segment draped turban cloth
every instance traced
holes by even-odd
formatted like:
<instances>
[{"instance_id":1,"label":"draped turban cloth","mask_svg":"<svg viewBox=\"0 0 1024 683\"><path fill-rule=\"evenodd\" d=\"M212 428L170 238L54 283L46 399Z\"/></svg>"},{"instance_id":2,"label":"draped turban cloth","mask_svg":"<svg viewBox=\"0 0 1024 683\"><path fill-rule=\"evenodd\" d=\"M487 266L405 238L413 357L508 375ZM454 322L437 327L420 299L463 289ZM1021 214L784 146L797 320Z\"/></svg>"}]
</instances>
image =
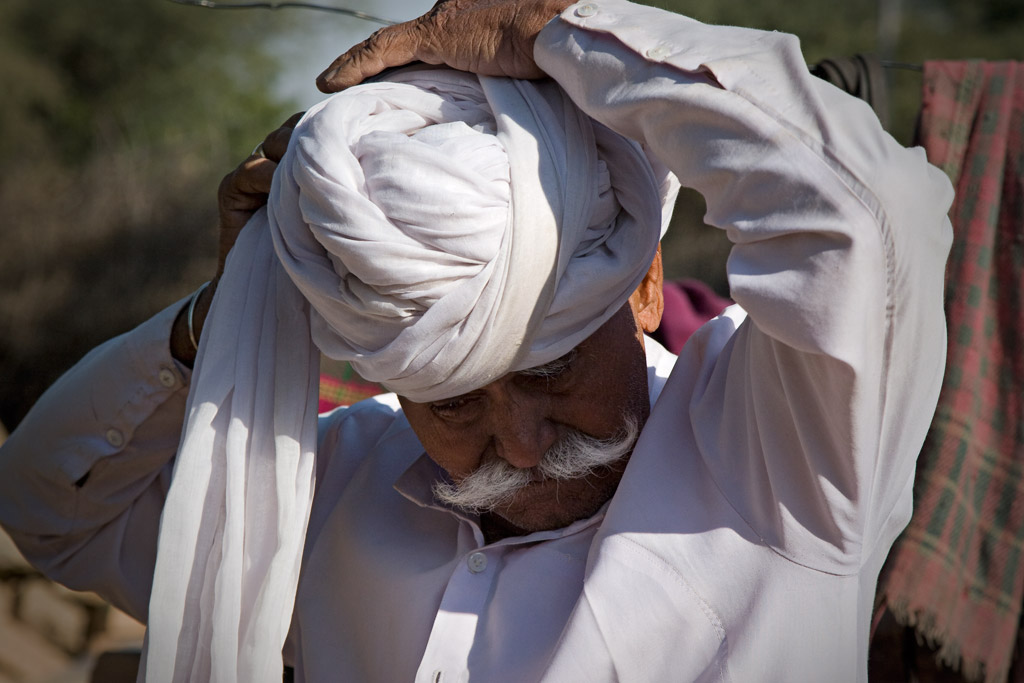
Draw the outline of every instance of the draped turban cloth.
<instances>
[{"instance_id":1,"label":"draped turban cloth","mask_svg":"<svg viewBox=\"0 0 1024 683\"><path fill-rule=\"evenodd\" d=\"M233 248L202 334L183 435L161 522L143 671L147 681L280 681L282 647L290 623L313 489L319 349L335 359L349 360L361 375L417 402L448 398L480 387L510 372L547 363L570 351L617 312L648 271L678 184L639 147L586 117L553 82L487 78L433 67L396 72L389 79L352 88L314 106L297 126L275 176L268 207L254 215Z\"/></svg>"}]
</instances>

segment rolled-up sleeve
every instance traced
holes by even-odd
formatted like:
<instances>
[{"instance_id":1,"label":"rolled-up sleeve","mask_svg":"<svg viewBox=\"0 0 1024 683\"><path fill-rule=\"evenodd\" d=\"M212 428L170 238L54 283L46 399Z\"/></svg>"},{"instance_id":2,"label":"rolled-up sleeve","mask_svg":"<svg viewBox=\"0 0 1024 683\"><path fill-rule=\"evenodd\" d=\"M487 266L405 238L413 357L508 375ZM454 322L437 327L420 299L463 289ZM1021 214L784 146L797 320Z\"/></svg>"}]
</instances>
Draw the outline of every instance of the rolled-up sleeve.
<instances>
[{"instance_id":1,"label":"rolled-up sleeve","mask_svg":"<svg viewBox=\"0 0 1024 683\"><path fill-rule=\"evenodd\" d=\"M180 435L190 374L171 357L168 342L173 321L184 302L178 302L137 328L94 349L54 384L41 398L0 449L0 520L29 561L49 577L73 588L95 591L137 618L145 620L155 558L159 520Z\"/></svg>"}]
</instances>

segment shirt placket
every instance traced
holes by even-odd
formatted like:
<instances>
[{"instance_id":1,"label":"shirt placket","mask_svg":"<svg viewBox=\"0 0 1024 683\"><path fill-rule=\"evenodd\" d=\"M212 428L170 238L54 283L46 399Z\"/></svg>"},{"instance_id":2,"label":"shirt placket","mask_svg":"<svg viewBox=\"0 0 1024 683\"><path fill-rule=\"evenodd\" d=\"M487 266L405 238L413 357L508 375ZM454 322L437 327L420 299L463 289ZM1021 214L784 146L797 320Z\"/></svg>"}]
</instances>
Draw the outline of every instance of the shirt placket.
<instances>
[{"instance_id":1,"label":"shirt placket","mask_svg":"<svg viewBox=\"0 0 1024 683\"><path fill-rule=\"evenodd\" d=\"M501 558L507 546L482 547L478 529L473 528L476 542L469 547L475 548L464 554L451 575L442 598L416 678L417 683L464 683L469 680L469 655L475 640L479 620L485 611L500 569Z\"/></svg>"}]
</instances>

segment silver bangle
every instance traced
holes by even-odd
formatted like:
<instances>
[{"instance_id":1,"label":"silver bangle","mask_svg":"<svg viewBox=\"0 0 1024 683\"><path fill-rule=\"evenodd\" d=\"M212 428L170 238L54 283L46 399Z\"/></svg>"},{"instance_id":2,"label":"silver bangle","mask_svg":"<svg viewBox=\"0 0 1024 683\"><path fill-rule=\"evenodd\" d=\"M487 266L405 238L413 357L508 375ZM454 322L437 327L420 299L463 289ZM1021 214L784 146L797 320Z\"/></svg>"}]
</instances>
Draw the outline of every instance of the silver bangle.
<instances>
[{"instance_id":1,"label":"silver bangle","mask_svg":"<svg viewBox=\"0 0 1024 683\"><path fill-rule=\"evenodd\" d=\"M198 288L193 294L190 300L187 311L187 325L189 334L189 338L194 351L198 352L198 343L195 332L193 320L196 304L200 296L206 288L211 284L208 280Z\"/></svg>"}]
</instances>

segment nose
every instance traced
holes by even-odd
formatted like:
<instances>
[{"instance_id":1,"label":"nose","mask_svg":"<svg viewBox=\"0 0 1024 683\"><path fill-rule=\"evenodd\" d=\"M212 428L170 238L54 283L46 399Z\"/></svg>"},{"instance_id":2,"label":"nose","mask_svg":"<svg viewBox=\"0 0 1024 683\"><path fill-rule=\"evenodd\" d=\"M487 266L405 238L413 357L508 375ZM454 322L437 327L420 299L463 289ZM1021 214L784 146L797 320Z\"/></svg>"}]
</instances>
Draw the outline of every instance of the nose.
<instances>
[{"instance_id":1,"label":"nose","mask_svg":"<svg viewBox=\"0 0 1024 683\"><path fill-rule=\"evenodd\" d=\"M516 468L531 468L538 465L549 448L554 444L558 437L557 429L547 416L546 401L526 395L512 393L496 407L493 431L493 441L497 455Z\"/></svg>"}]
</instances>

